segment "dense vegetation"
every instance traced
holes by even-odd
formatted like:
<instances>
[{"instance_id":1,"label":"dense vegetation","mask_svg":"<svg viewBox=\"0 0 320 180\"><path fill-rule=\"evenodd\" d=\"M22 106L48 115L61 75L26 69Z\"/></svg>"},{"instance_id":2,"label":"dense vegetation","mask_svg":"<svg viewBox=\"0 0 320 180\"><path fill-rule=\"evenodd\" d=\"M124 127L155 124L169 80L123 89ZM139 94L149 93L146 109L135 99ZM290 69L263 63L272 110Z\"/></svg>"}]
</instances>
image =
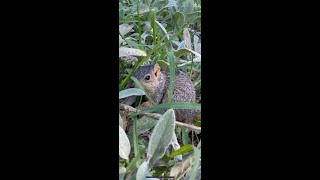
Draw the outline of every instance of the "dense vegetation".
<instances>
[{"instance_id":1,"label":"dense vegetation","mask_svg":"<svg viewBox=\"0 0 320 180\"><path fill-rule=\"evenodd\" d=\"M119 84L119 102L128 97L134 95L138 97L134 105L140 105L143 95L149 96L142 87L127 89L123 89L130 79L136 80L131 76L139 66L156 62L160 65L162 69L167 69L170 73L170 79L176 70L180 70L189 74L196 90L197 98L197 103L187 103L182 105L177 103L173 103L169 104L170 108L164 115L155 114L163 107L157 105L143 111L132 113L130 109L120 108L119 113L119 179L145 179L145 176L173 176L177 179L200 179L201 169L201 131L194 131L191 129L201 126L201 118L195 121L191 128L185 127L175 121L174 109L182 107L192 109L201 109L201 4L200 0L119 0L119 61L120 65ZM142 116L138 116L146 112L153 113L158 117ZM172 145L172 139L177 139L178 146ZM173 92L171 88L169 94Z\"/></svg>"}]
</instances>

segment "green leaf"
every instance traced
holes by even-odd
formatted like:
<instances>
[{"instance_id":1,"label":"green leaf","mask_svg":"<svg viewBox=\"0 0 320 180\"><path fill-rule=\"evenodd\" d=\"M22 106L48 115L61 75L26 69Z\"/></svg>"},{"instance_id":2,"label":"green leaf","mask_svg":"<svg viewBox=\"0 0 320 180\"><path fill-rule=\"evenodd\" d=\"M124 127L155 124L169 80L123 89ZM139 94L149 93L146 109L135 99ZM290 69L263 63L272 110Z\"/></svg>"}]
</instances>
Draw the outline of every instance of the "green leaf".
<instances>
[{"instance_id":1,"label":"green leaf","mask_svg":"<svg viewBox=\"0 0 320 180\"><path fill-rule=\"evenodd\" d=\"M119 47L123 41L124 41L120 35L119 36Z\"/></svg>"},{"instance_id":2,"label":"green leaf","mask_svg":"<svg viewBox=\"0 0 320 180\"><path fill-rule=\"evenodd\" d=\"M180 57L185 54L192 53L196 56L200 57L201 59L201 55L198 53L190 49L186 48L184 48L174 51L174 54L177 58Z\"/></svg>"},{"instance_id":3,"label":"green leaf","mask_svg":"<svg viewBox=\"0 0 320 180\"><path fill-rule=\"evenodd\" d=\"M130 162L126 168L127 172L129 172L135 163L138 162L138 159L139 161L141 157L144 152L145 152L146 148L143 148L138 155L135 156Z\"/></svg>"},{"instance_id":4,"label":"green leaf","mask_svg":"<svg viewBox=\"0 0 320 180\"><path fill-rule=\"evenodd\" d=\"M195 12L189 13L185 15L185 21L190 21L188 20L196 21L197 18L201 19L199 18L201 18L200 14L201 16L201 11L197 11Z\"/></svg>"},{"instance_id":5,"label":"green leaf","mask_svg":"<svg viewBox=\"0 0 320 180\"><path fill-rule=\"evenodd\" d=\"M196 126L201 127L201 119L197 119L193 121L193 124Z\"/></svg>"},{"instance_id":6,"label":"green leaf","mask_svg":"<svg viewBox=\"0 0 320 180\"><path fill-rule=\"evenodd\" d=\"M154 127L157 123L157 120L154 119L146 116L144 116L138 120L137 123L137 134L138 136Z\"/></svg>"},{"instance_id":7,"label":"green leaf","mask_svg":"<svg viewBox=\"0 0 320 180\"><path fill-rule=\"evenodd\" d=\"M136 14L137 12L138 20L138 28L137 26L138 30L138 39L139 49L142 49L141 42L141 22L140 9L139 11L140 7L140 3L139 0L137 0L137 6L136 4L137 9L136 13L133 14Z\"/></svg>"},{"instance_id":8,"label":"green leaf","mask_svg":"<svg viewBox=\"0 0 320 180\"><path fill-rule=\"evenodd\" d=\"M169 36L166 30L163 26L162 24L157 21L155 21L156 23L160 28L163 33L164 33L168 40L169 40Z\"/></svg>"},{"instance_id":9,"label":"green leaf","mask_svg":"<svg viewBox=\"0 0 320 180\"><path fill-rule=\"evenodd\" d=\"M125 98L131 96L140 96L145 95L145 92L142 90L138 88L128 88L130 89L126 89L119 92L119 99Z\"/></svg>"},{"instance_id":10,"label":"green leaf","mask_svg":"<svg viewBox=\"0 0 320 180\"><path fill-rule=\"evenodd\" d=\"M154 163L158 160L163 156L171 141L174 132L175 124L175 114L173 109L170 109L163 114L154 128L150 138L149 145L147 153L147 158L148 164L150 168L153 167Z\"/></svg>"},{"instance_id":11,"label":"green leaf","mask_svg":"<svg viewBox=\"0 0 320 180\"><path fill-rule=\"evenodd\" d=\"M148 12L149 12L149 7L145 4L140 4L139 6L139 14L142 15L140 14L144 14ZM133 15L137 15L138 13L136 12L134 12ZM138 7L134 7L135 9Z\"/></svg>"},{"instance_id":12,"label":"green leaf","mask_svg":"<svg viewBox=\"0 0 320 180\"><path fill-rule=\"evenodd\" d=\"M120 20L124 19L124 15L125 13L123 9L119 9L119 20Z\"/></svg>"},{"instance_id":13,"label":"green leaf","mask_svg":"<svg viewBox=\"0 0 320 180\"><path fill-rule=\"evenodd\" d=\"M177 150L171 153L169 157L167 158L171 159L176 156L182 154L183 154L187 152L192 151L193 148L192 145L188 144L186 144Z\"/></svg>"},{"instance_id":14,"label":"green leaf","mask_svg":"<svg viewBox=\"0 0 320 180\"><path fill-rule=\"evenodd\" d=\"M188 28L185 28L183 31L183 36L186 44L186 48L188 49L192 49L192 47L190 35Z\"/></svg>"},{"instance_id":15,"label":"green leaf","mask_svg":"<svg viewBox=\"0 0 320 180\"><path fill-rule=\"evenodd\" d=\"M145 180L154 179L152 178L147 178L145 177L150 176L148 168L148 164L146 161L142 163L139 167L137 171L136 178L136 180Z\"/></svg>"},{"instance_id":16,"label":"green leaf","mask_svg":"<svg viewBox=\"0 0 320 180\"><path fill-rule=\"evenodd\" d=\"M161 68L162 69L168 69L169 65L166 61L162 60L158 60L157 62Z\"/></svg>"},{"instance_id":17,"label":"green leaf","mask_svg":"<svg viewBox=\"0 0 320 180\"><path fill-rule=\"evenodd\" d=\"M201 139L197 146L198 149L201 149Z\"/></svg>"},{"instance_id":18,"label":"green leaf","mask_svg":"<svg viewBox=\"0 0 320 180\"><path fill-rule=\"evenodd\" d=\"M135 56L146 56L146 53L143 51L139 49L131 48L124 47L120 47L119 50L119 57Z\"/></svg>"},{"instance_id":19,"label":"green leaf","mask_svg":"<svg viewBox=\"0 0 320 180\"><path fill-rule=\"evenodd\" d=\"M119 113L119 124L121 127L122 129L123 127L123 122L121 117Z\"/></svg>"},{"instance_id":20,"label":"green leaf","mask_svg":"<svg viewBox=\"0 0 320 180\"><path fill-rule=\"evenodd\" d=\"M188 144L189 142L188 129L184 128L182 128L182 141L184 145Z\"/></svg>"},{"instance_id":21,"label":"green leaf","mask_svg":"<svg viewBox=\"0 0 320 180\"><path fill-rule=\"evenodd\" d=\"M129 140L125 132L122 128L123 127L119 126L119 156L124 159L129 160L129 159L128 155L129 157L130 149L131 149Z\"/></svg>"},{"instance_id":22,"label":"green leaf","mask_svg":"<svg viewBox=\"0 0 320 180\"><path fill-rule=\"evenodd\" d=\"M169 52L168 55L169 68L170 72L170 80L169 89L168 98L169 96L168 100L169 106L171 103L171 99L173 94L173 90L175 78L175 61L174 56L172 52Z\"/></svg>"},{"instance_id":23,"label":"green leaf","mask_svg":"<svg viewBox=\"0 0 320 180\"><path fill-rule=\"evenodd\" d=\"M192 169L191 170L188 175L190 178L190 180L195 180L197 177L199 173L199 169L201 160L200 159L201 155L201 151L198 148L194 147L193 163Z\"/></svg>"},{"instance_id":24,"label":"green leaf","mask_svg":"<svg viewBox=\"0 0 320 180\"><path fill-rule=\"evenodd\" d=\"M185 15L192 12L194 7L194 1L192 0L185 0L182 5L179 9L184 15Z\"/></svg>"},{"instance_id":25,"label":"green leaf","mask_svg":"<svg viewBox=\"0 0 320 180\"><path fill-rule=\"evenodd\" d=\"M173 7L177 7L177 5L175 1L176 0L168 0L168 4L163 8Z\"/></svg>"},{"instance_id":26,"label":"green leaf","mask_svg":"<svg viewBox=\"0 0 320 180\"><path fill-rule=\"evenodd\" d=\"M178 12L175 12L173 16L175 20L177 25L178 25L178 28L181 28L183 25L185 21L185 17L181 12L177 11Z\"/></svg>"},{"instance_id":27,"label":"green leaf","mask_svg":"<svg viewBox=\"0 0 320 180\"><path fill-rule=\"evenodd\" d=\"M134 150L135 156L138 156L139 152L138 138L137 131L137 125L136 125L137 123L136 118L133 118L133 140ZM140 159L138 159L136 163L136 164L137 169L140 163Z\"/></svg>"},{"instance_id":28,"label":"green leaf","mask_svg":"<svg viewBox=\"0 0 320 180\"><path fill-rule=\"evenodd\" d=\"M155 56L151 64L153 65L156 64L160 56L160 54L156 55L158 56Z\"/></svg>"},{"instance_id":29,"label":"green leaf","mask_svg":"<svg viewBox=\"0 0 320 180\"><path fill-rule=\"evenodd\" d=\"M131 31L134 26L135 25L130 24L132 25L125 24L121 24L120 26L119 24L119 31L122 36L124 36L129 32Z\"/></svg>"},{"instance_id":30,"label":"green leaf","mask_svg":"<svg viewBox=\"0 0 320 180\"><path fill-rule=\"evenodd\" d=\"M126 168L122 167L119 167L119 180L123 180L126 172Z\"/></svg>"},{"instance_id":31,"label":"green leaf","mask_svg":"<svg viewBox=\"0 0 320 180\"><path fill-rule=\"evenodd\" d=\"M160 176L164 173L169 171L169 168L164 166L159 166L161 167L154 167L153 170L154 171L153 176L158 177L156 176ZM171 180L169 177L168 180Z\"/></svg>"},{"instance_id":32,"label":"green leaf","mask_svg":"<svg viewBox=\"0 0 320 180\"><path fill-rule=\"evenodd\" d=\"M161 0L153 0L152 3L152 7L157 8L159 8L164 7L164 6L166 2L167 1Z\"/></svg>"},{"instance_id":33,"label":"green leaf","mask_svg":"<svg viewBox=\"0 0 320 180\"><path fill-rule=\"evenodd\" d=\"M151 13L150 18L151 16L151 24L153 36L153 46L155 46L157 44L156 39L158 35L157 32L157 28L155 24L157 23L155 23L156 19L156 14L155 16L156 12L154 11L149 12Z\"/></svg>"},{"instance_id":34,"label":"green leaf","mask_svg":"<svg viewBox=\"0 0 320 180\"><path fill-rule=\"evenodd\" d=\"M184 102L171 102L171 104L170 105L172 109L201 109L201 104L196 103ZM162 103L164 104L153 105L152 107L130 114L129 117L133 117L138 115L141 114L148 112L152 112L159 111L165 109L167 109L169 106L169 104L167 103Z\"/></svg>"},{"instance_id":35,"label":"green leaf","mask_svg":"<svg viewBox=\"0 0 320 180\"><path fill-rule=\"evenodd\" d=\"M181 42L178 46L177 50L185 48L185 40L181 41Z\"/></svg>"},{"instance_id":36,"label":"green leaf","mask_svg":"<svg viewBox=\"0 0 320 180\"><path fill-rule=\"evenodd\" d=\"M201 49L201 43L197 43L199 42L199 37L196 35L195 34L193 38L194 40L194 51L199 53L200 55Z\"/></svg>"}]
</instances>

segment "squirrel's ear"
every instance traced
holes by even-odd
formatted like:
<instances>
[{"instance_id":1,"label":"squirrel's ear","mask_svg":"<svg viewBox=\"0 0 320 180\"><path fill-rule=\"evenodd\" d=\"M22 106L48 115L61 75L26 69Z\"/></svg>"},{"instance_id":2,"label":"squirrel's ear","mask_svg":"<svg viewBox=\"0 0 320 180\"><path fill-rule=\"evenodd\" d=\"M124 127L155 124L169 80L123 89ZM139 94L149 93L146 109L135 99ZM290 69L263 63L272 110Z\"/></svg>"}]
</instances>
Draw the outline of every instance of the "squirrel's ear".
<instances>
[{"instance_id":1,"label":"squirrel's ear","mask_svg":"<svg viewBox=\"0 0 320 180\"><path fill-rule=\"evenodd\" d=\"M154 71L156 71L161 70L161 66L160 68L159 64L155 64L154 67Z\"/></svg>"},{"instance_id":2,"label":"squirrel's ear","mask_svg":"<svg viewBox=\"0 0 320 180\"><path fill-rule=\"evenodd\" d=\"M161 72L160 73L161 66L160 68L159 64L155 64L154 67L154 73L156 77L160 77L159 76Z\"/></svg>"}]
</instances>

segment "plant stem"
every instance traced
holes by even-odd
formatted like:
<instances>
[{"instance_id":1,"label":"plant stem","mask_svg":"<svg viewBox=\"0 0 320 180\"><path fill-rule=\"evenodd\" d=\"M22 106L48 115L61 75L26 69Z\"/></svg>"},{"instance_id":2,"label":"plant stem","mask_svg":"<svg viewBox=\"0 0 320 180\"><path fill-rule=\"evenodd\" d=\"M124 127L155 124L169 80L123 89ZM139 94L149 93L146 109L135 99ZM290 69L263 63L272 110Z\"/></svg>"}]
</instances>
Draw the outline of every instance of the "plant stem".
<instances>
[{"instance_id":1,"label":"plant stem","mask_svg":"<svg viewBox=\"0 0 320 180\"><path fill-rule=\"evenodd\" d=\"M140 3L139 0L137 0L138 4L137 2L137 8L138 22L138 35L139 33L138 39L139 49L143 50L141 44L141 23L139 11L139 7Z\"/></svg>"},{"instance_id":2,"label":"plant stem","mask_svg":"<svg viewBox=\"0 0 320 180\"><path fill-rule=\"evenodd\" d=\"M137 131L136 118L133 118L133 136L134 148L134 152L135 156L138 156L139 152L138 139L137 135ZM136 164L137 169L140 165L140 159L138 159L136 163Z\"/></svg>"}]
</instances>

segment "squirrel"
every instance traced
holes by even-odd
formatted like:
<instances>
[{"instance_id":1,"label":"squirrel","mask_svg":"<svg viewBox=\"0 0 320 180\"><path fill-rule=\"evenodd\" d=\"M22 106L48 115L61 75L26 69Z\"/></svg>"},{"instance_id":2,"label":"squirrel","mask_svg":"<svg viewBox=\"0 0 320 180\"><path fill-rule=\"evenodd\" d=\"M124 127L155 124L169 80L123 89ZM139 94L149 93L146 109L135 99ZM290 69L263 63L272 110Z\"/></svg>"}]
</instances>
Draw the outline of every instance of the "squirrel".
<instances>
[{"instance_id":1,"label":"squirrel","mask_svg":"<svg viewBox=\"0 0 320 180\"><path fill-rule=\"evenodd\" d=\"M158 64L151 65L141 66L137 69L133 75L136 79L137 78L143 87L150 96L155 103L157 104L168 103L168 95L167 95L170 83L169 71L160 70L162 69ZM195 89L191 80L188 75L181 71L176 71L173 90L173 94L171 98L171 102L196 102L196 94ZM201 117L201 111L192 109L175 109L176 120L181 122L192 123L195 118ZM138 109L144 109L152 106L151 101L146 101L139 106ZM135 87L135 84L131 79L126 87ZM165 112L166 110L161 111Z\"/></svg>"}]
</instances>

